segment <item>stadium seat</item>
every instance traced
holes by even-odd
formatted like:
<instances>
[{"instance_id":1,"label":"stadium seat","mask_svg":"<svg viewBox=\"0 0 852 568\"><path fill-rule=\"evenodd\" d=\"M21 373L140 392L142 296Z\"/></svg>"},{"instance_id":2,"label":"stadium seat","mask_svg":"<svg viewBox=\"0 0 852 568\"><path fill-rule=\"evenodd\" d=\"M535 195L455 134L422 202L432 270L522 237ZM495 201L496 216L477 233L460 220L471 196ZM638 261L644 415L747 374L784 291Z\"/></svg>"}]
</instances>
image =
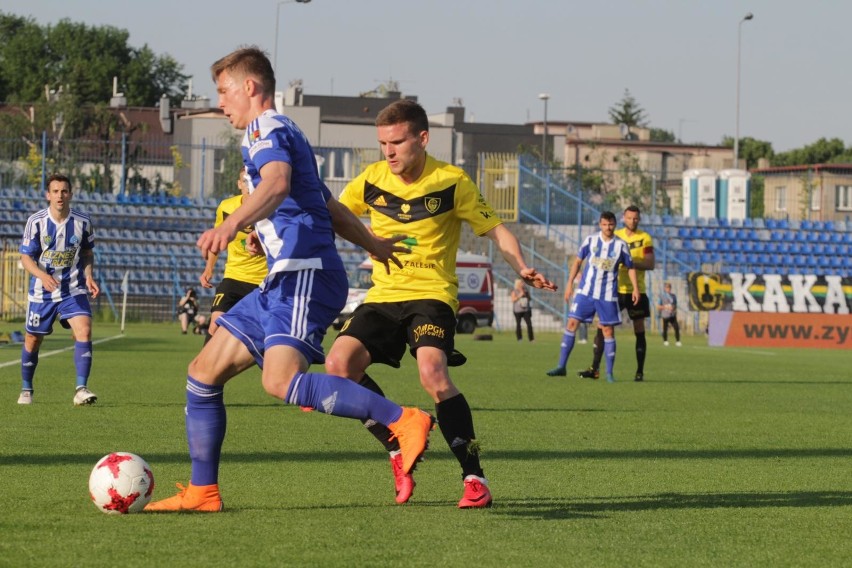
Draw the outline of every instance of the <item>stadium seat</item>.
<instances>
[{"instance_id":1,"label":"stadium seat","mask_svg":"<svg viewBox=\"0 0 852 568\"><path fill-rule=\"evenodd\" d=\"M752 222L754 228L759 229L766 229L770 228L765 225L764 219L760 218L756 218L750 221Z\"/></svg>"}]
</instances>

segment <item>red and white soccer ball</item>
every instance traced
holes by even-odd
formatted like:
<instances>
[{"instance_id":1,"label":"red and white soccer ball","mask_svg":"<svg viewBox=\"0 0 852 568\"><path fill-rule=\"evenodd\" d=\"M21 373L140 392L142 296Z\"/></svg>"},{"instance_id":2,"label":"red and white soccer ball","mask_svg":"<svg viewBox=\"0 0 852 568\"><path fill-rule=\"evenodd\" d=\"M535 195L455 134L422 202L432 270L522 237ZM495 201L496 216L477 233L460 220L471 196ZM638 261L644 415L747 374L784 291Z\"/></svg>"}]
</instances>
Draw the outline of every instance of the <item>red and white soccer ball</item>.
<instances>
[{"instance_id":1,"label":"red and white soccer ball","mask_svg":"<svg viewBox=\"0 0 852 568\"><path fill-rule=\"evenodd\" d=\"M89 492L94 505L101 511L107 514L123 514L141 512L150 500L154 489L154 478L151 470L147 463L140 457L134 454L125 452L114 452L100 459L92 470L89 480Z\"/></svg>"}]
</instances>

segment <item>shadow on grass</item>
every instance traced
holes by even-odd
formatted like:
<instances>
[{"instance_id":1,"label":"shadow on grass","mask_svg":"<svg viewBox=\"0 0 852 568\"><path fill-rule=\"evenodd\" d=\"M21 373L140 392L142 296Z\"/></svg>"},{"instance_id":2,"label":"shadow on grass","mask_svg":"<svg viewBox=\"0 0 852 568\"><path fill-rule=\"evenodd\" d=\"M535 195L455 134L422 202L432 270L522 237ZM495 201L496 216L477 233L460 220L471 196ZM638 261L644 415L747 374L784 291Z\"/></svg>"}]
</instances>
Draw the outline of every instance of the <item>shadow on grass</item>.
<instances>
[{"instance_id":1,"label":"shadow on grass","mask_svg":"<svg viewBox=\"0 0 852 568\"><path fill-rule=\"evenodd\" d=\"M839 385L852 386L852 380L822 380L815 378L812 380L787 380L783 379L775 380L767 380L763 379L757 380L731 379L667 379L663 378L653 382L662 383L671 383L694 384L698 383L705 384L743 384L764 385L768 384L777 385L783 385L787 384L794 385Z\"/></svg>"},{"instance_id":2,"label":"shadow on grass","mask_svg":"<svg viewBox=\"0 0 852 568\"><path fill-rule=\"evenodd\" d=\"M820 491L798 492L787 492L702 493L666 493L644 496L633 496L585 500L549 498L514 500L501 500L495 508L495 512L507 516L540 520L557 520L605 516L609 513L654 511L658 510L740 508L823 507L852 506L852 492L832 491Z\"/></svg>"},{"instance_id":3,"label":"shadow on grass","mask_svg":"<svg viewBox=\"0 0 852 568\"><path fill-rule=\"evenodd\" d=\"M527 462L557 460L594 459L598 460L655 459L687 460L696 459L727 460L734 459L746 459L847 458L852 457L852 448L822 448L818 449L752 449L730 450L581 450L575 451L563 450L499 450L483 452L483 458L492 461L502 460ZM222 457L223 464L231 463L294 462L374 461L381 451L354 451L234 452L225 450ZM0 466L21 465L37 465L88 464L92 462L92 455L85 453L59 453L51 452L42 454L16 454L0 455ZM147 452L143 457L151 463L189 463L188 452L161 453ZM451 454L444 452L429 452L426 459L436 461L454 459Z\"/></svg>"},{"instance_id":4,"label":"shadow on grass","mask_svg":"<svg viewBox=\"0 0 852 568\"><path fill-rule=\"evenodd\" d=\"M605 518L614 513L682 510L780 508L844 507L852 506L852 492L820 491L785 492L701 493L666 493L650 495L592 499L550 498L514 499L499 499L492 508L482 510L483 514L488 513L509 519L554 521ZM374 511L399 508L396 504L390 502L379 505L364 502L332 503L315 502L296 504L287 501L279 502L266 502L258 506L227 507L227 511L233 513L255 513L259 511L290 511L353 510ZM455 501L424 500L419 497L403 507L414 509L455 507Z\"/></svg>"}]
</instances>

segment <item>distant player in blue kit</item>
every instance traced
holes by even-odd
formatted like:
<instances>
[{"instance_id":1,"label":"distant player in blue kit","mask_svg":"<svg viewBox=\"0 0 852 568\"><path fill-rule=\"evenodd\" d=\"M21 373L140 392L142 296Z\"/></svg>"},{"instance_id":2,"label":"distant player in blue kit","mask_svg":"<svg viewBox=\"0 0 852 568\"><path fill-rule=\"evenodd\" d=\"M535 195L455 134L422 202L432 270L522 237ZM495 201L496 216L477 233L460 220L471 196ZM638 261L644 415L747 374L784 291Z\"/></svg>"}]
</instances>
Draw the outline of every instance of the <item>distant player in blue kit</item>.
<instances>
[{"instance_id":1,"label":"distant player in blue kit","mask_svg":"<svg viewBox=\"0 0 852 568\"><path fill-rule=\"evenodd\" d=\"M94 233L91 220L87 214L71 208L72 192L69 177L55 173L48 179L46 195L49 205L28 218L20 249L22 266L32 276L29 289L25 339L22 351L22 389L17 404L30 405L33 401L33 380L38 362L39 349L45 336L52 333L55 320L59 318L61 326L72 329L75 340L74 359L77 375L73 404L78 406L95 403L98 397L87 388L92 363L91 310L87 294L91 293L94 299L99 293L99 288L93 276L94 256Z\"/></svg>"},{"instance_id":2,"label":"distant player in blue kit","mask_svg":"<svg viewBox=\"0 0 852 568\"><path fill-rule=\"evenodd\" d=\"M379 422L386 425L400 443L406 471L410 471L425 450L435 418L419 409L402 407L346 378L307 371L312 363L324 363L323 336L346 302L349 282L334 242L335 232L367 250L379 263L398 262L393 253L407 250L396 243L402 238L382 239L372 234L355 215L336 201L318 176L313 149L295 123L274 109L275 76L267 56L256 47L241 48L214 63L211 69L217 88L220 107L233 126L246 129L242 142L243 160L250 180L249 195L221 224L205 232L197 242L204 256L224 251L240 229L253 224L267 258L269 273L258 289L250 293L217 320L220 327L189 366L187 381L186 430L192 464L191 484L173 497L148 504L146 511L220 511L223 507L218 485L218 470L226 423L223 389L226 382L255 363L262 367L262 385L269 394L289 404L311 407L332 415Z\"/></svg>"},{"instance_id":3,"label":"distant player in blue kit","mask_svg":"<svg viewBox=\"0 0 852 568\"><path fill-rule=\"evenodd\" d=\"M618 271L621 264L628 268L628 276L633 286L632 301L635 306L640 298L636 273L627 243L614 235L616 220L614 213L605 210L600 216L598 233L585 238L570 269L565 295L566 302L570 302L567 326L561 344L560 358L557 367L547 372L548 376L565 376L568 358L574 346L576 330L582 322L591 322L596 312L604 337L604 354L606 362L606 377L608 382L615 382L613 373L616 349L614 326L622 323L618 300ZM583 263L588 258L579 283L576 287L572 285Z\"/></svg>"}]
</instances>

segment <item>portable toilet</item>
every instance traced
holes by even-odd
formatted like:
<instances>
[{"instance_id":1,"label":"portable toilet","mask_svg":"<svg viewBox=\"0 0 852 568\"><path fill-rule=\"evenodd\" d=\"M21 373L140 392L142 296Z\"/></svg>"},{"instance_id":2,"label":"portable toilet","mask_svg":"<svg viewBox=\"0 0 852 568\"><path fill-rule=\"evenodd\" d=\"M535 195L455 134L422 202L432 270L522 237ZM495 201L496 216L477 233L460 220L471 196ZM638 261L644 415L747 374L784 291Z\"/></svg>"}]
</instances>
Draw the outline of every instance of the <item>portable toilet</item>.
<instances>
[{"instance_id":1,"label":"portable toilet","mask_svg":"<svg viewBox=\"0 0 852 568\"><path fill-rule=\"evenodd\" d=\"M715 171L710 169L691 169L683 172L683 216L691 218L715 218L717 214L717 180Z\"/></svg>"},{"instance_id":2,"label":"portable toilet","mask_svg":"<svg viewBox=\"0 0 852 568\"><path fill-rule=\"evenodd\" d=\"M727 169L719 172L719 184L717 207L718 218L743 220L749 217L751 185L751 175L748 171L737 169Z\"/></svg>"}]
</instances>

